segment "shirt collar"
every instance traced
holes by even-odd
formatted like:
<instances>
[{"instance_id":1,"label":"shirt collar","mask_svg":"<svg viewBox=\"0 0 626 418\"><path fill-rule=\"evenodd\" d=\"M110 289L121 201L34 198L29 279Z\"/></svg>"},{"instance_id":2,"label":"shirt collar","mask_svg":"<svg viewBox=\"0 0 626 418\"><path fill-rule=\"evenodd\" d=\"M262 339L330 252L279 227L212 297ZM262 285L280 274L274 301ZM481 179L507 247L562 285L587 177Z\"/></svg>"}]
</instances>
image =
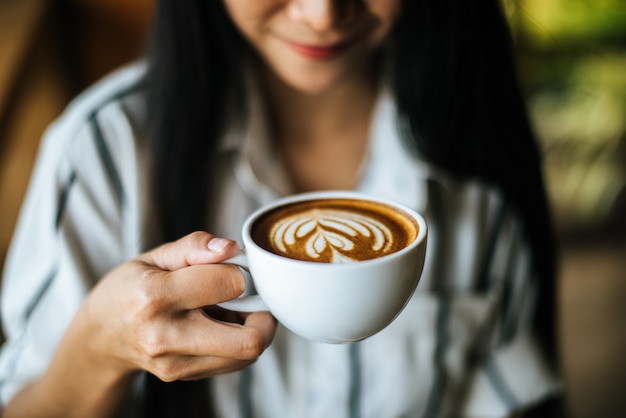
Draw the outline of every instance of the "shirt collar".
<instances>
[{"instance_id":1,"label":"shirt collar","mask_svg":"<svg viewBox=\"0 0 626 418\"><path fill-rule=\"evenodd\" d=\"M426 198L423 180L430 175L430 169L421 158L409 149L399 130L397 110L392 96L388 88L382 88L376 106L370 131L369 147L365 169L357 190L364 193L389 199L419 210L425 208Z\"/></svg>"},{"instance_id":2,"label":"shirt collar","mask_svg":"<svg viewBox=\"0 0 626 418\"><path fill-rule=\"evenodd\" d=\"M238 183L250 198L260 204L268 203L277 198L291 193L285 166L269 134L268 113L258 85L250 73L246 78L246 90L248 98L248 109L247 117L242 122L241 118L231 121L230 127L222 141L221 148L223 152L234 152L233 169Z\"/></svg>"},{"instance_id":3,"label":"shirt collar","mask_svg":"<svg viewBox=\"0 0 626 418\"><path fill-rule=\"evenodd\" d=\"M401 136L397 121L398 115L392 96L387 88L382 88L376 103L370 130L368 150L363 163L363 175L356 189L361 192L397 201L418 210L424 210L426 203L426 197L423 185L426 178L436 175L436 171L411 151ZM245 123L233 124L222 142L222 150L235 152L233 167L237 181L247 195L261 205L292 193L284 163L269 135L267 111L258 86L249 76L247 82L249 101L249 113Z\"/></svg>"}]
</instances>

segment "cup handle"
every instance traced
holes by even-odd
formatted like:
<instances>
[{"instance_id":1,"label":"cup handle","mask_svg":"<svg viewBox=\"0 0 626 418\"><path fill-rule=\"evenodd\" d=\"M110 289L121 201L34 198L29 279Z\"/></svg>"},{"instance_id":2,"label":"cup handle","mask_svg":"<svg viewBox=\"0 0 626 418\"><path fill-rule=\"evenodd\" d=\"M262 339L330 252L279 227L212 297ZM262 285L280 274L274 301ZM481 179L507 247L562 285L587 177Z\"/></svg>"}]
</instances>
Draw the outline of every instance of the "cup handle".
<instances>
[{"instance_id":1,"label":"cup handle","mask_svg":"<svg viewBox=\"0 0 626 418\"><path fill-rule=\"evenodd\" d=\"M242 312L246 312L269 311L269 309L262 299L260 295L244 295L232 300L219 303L218 306L230 310ZM247 288L250 287L251 274L249 268L248 259L244 249L242 249L239 254L224 261L221 263L235 265L246 272Z\"/></svg>"}]
</instances>

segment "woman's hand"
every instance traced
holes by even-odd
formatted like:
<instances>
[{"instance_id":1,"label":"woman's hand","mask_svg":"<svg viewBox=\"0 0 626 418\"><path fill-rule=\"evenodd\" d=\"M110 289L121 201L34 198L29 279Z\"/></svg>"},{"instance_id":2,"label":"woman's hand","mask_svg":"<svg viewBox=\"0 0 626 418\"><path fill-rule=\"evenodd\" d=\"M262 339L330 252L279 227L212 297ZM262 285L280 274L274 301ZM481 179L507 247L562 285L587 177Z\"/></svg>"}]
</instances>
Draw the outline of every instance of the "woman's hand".
<instances>
[{"instance_id":1,"label":"woman's hand","mask_svg":"<svg viewBox=\"0 0 626 418\"><path fill-rule=\"evenodd\" d=\"M256 360L272 340L275 330L275 321L268 312L254 313L244 316L231 313L230 322L219 308L203 308L238 297L245 290L245 281L242 274L235 266L218 263L236 255L238 248L236 242L213 237L209 233L196 232L178 241L161 246L114 270L99 284L87 300L82 312L97 329L91 329L98 344L91 348L98 352L100 346L108 347L105 354L122 369L141 369L149 371L164 381L200 378L241 369Z\"/></svg>"},{"instance_id":2,"label":"woman's hand","mask_svg":"<svg viewBox=\"0 0 626 418\"><path fill-rule=\"evenodd\" d=\"M239 296L245 288L244 276L235 266L219 263L237 254L238 248L236 242L215 237L205 232L195 232L175 242L163 245L119 266L102 279L85 300L67 331L48 370L41 379L21 392L7 408L6 413L31 407L33 411L44 411L47 416L105 416L113 413L126 396L136 371L146 370L165 381L196 379L240 369L254 362L272 341L276 328L276 320L267 312L240 314L224 310L213 305ZM23 416L39 416L27 413Z\"/></svg>"}]
</instances>

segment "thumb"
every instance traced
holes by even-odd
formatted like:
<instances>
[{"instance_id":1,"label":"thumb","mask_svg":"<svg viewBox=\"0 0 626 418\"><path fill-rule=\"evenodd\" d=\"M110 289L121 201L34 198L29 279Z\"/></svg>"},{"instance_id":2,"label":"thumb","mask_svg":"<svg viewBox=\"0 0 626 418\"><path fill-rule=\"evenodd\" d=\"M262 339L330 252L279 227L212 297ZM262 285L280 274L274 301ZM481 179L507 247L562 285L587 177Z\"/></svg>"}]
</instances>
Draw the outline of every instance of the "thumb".
<instances>
[{"instance_id":1,"label":"thumb","mask_svg":"<svg viewBox=\"0 0 626 418\"><path fill-rule=\"evenodd\" d=\"M229 239L218 237L203 231L198 231L190 234L176 241L164 244L140 256L139 260L164 270L173 271L194 265L219 263L236 255L239 250L239 246L237 242Z\"/></svg>"}]
</instances>

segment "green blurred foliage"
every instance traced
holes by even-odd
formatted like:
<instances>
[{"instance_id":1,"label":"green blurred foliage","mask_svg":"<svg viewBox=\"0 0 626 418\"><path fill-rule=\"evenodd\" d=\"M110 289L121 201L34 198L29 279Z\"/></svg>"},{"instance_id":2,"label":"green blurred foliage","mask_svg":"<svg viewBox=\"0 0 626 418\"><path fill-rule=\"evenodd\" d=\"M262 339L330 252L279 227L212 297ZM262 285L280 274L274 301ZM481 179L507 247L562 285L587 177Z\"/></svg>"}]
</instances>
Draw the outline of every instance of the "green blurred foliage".
<instances>
[{"instance_id":1,"label":"green blurred foliage","mask_svg":"<svg viewBox=\"0 0 626 418\"><path fill-rule=\"evenodd\" d=\"M553 84L538 90L529 99L529 106L536 130L544 148L548 186L561 228L600 228L610 215L615 203L626 186L626 72L626 53L599 56L593 55L580 59L558 85Z\"/></svg>"},{"instance_id":2,"label":"green blurred foliage","mask_svg":"<svg viewBox=\"0 0 626 418\"><path fill-rule=\"evenodd\" d=\"M626 196L626 0L502 0L511 24L517 48L521 80L527 93L529 109L537 133L545 154L545 169L548 189L560 231L595 231L613 222L620 196Z\"/></svg>"},{"instance_id":3,"label":"green blurred foliage","mask_svg":"<svg viewBox=\"0 0 626 418\"><path fill-rule=\"evenodd\" d=\"M522 27L528 40L537 48L555 48L572 43L588 43L623 42L626 37L626 0L504 0L508 11L515 24Z\"/></svg>"}]
</instances>

